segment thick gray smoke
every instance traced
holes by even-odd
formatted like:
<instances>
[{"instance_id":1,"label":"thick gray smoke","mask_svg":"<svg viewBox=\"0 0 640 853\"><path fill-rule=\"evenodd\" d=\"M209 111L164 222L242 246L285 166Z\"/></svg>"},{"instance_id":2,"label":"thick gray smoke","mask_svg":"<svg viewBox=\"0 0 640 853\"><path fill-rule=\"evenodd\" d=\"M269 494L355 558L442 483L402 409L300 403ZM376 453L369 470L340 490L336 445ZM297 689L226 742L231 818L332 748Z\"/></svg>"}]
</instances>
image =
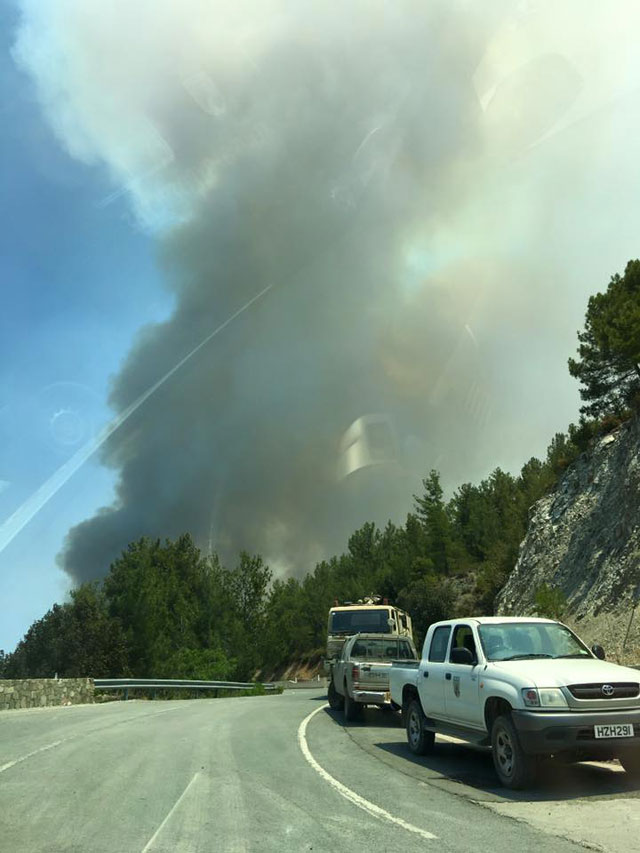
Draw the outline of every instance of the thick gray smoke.
<instances>
[{"instance_id":1,"label":"thick gray smoke","mask_svg":"<svg viewBox=\"0 0 640 853\"><path fill-rule=\"evenodd\" d=\"M592 82L611 29L624 40L625 26L593 8L584 24L566 11L560 16L514 3L213 3L207 1L97 4L91 17L85 1L27 4L15 55L36 78L44 107L63 144L79 159L106 162L142 221L161 235L163 264L177 307L168 322L142 330L112 388L111 405L120 413L215 328L266 286L271 288L152 395L103 445L103 462L119 471L117 503L69 531L63 564L76 581L101 575L127 542L142 535L173 536L187 529L228 559L241 548L259 552L279 568L297 573L343 547L350 531L365 520L402 519L422 475L438 466L449 484L483 475L497 464L521 464L576 412L576 393L562 373L587 296L627 259L625 236L602 258L581 244L604 218L597 210L612 169L601 153L612 141L589 123L594 107L606 108L622 74L613 66ZM614 150L619 169L631 164L633 145ZM610 135L630 130L607 116ZM584 41L595 25L603 44ZM600 182L587 184L596 164Z\"/></svg>"}]
</instances>

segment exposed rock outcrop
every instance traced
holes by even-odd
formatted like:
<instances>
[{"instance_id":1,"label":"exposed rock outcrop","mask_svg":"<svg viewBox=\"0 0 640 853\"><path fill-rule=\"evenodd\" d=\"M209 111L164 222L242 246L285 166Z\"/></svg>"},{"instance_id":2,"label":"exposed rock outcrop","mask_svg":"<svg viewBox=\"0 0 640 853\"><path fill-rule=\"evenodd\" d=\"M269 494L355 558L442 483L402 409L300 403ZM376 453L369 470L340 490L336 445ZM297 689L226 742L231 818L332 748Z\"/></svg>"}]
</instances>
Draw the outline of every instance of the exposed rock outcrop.
<instances>
[{"instance_id":1,"label":"exposed rock outcrop","mask_svg":"<svg viewBox=\"0 0 640 853\"><path fill-rule=\"evenodd\" d=\"M522 544L516 566L497 600L497 613L534 614L536 590L544 583L561 589L567 600L566 621L572 624L586 640L598 640L608 645L611 655L640 663L640 418L636 417L600 440L590 452L582 455L567 469L554 492L541 499L532 507L527 534Z\"/></svg>"}]
</instances>

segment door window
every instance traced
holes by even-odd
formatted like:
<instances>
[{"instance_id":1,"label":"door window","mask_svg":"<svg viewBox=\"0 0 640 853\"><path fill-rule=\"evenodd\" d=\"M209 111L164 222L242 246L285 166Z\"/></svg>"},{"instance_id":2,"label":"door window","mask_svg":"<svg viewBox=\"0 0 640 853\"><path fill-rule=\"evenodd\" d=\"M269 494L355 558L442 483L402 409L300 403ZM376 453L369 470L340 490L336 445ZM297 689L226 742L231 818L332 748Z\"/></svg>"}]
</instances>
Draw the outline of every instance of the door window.
<instances>
[{"instance_id":1,"label":"door window","mask_svg":"<svg viewBox=\"0 0 640 853\"><path fill-rule=\"evenodd\" d=\"M433 635L429 652L429 661L436 662L443 662L445 661L448 642L451 630L451 626L446 625L436 628Z\"/></svg>"},{"instance_id":2,"label":"door window","mask_svg":"<svg viewBox=\"0 0 640 853\"><path fill-rule=\"evenodd\" d=\"M468 625L457 625L455 629L451 648L466 648L472 652L473 657L477 660L477 655L475 642L472 630Z\"/></svg>"}]
</instances>

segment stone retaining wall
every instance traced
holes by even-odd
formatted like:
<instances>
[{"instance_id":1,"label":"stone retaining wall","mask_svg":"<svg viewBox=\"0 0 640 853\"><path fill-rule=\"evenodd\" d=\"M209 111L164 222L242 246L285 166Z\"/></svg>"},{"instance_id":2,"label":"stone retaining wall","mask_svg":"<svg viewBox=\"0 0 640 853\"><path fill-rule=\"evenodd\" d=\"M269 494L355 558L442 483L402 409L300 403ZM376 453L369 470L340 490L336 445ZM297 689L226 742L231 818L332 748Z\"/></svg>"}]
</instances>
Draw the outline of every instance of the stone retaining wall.
<instances>
[{"instance_id":1,"label":"stone retaining wall","mask_svg":"<svg viewBox=\"0 0 640 853\"><path fill-rule=\"evenodd\" d=\"M74 679L30 679L18 680L0 679L0 710L92 703L94 699L94 684L92 679L86 678Z\"/></svg>"}]
</instances>

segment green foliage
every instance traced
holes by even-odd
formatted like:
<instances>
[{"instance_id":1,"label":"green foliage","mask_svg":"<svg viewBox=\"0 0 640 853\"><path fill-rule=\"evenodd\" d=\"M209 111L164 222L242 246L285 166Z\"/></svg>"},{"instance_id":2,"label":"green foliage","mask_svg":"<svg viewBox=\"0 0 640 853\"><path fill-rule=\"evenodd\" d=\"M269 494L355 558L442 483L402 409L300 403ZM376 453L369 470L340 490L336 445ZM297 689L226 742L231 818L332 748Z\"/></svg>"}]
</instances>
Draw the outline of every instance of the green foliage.
<instances>
[{"instance_id":1,"label":"green foliage","mask_svg":"<svg viewBox=\"0 0 640 853\"><path fill-rule=\"evenodd\" d=\"M133 543L114 561L102 585L85 585L72 592L70 601L62 605L55 604L45 616L33 624L13 654L2 659L4 678L67 676L118 677L126 676L249 681L261 661L261 644L265 628L271 573L260 558L242 554L235 569L223 569L215 557L205 558L187 533L172 541L141 539Z\"/></svg>"},{"instance_id":2,"label":"green foliage","mask_svg":"<svg viewBox=\"0 0 640 853\"><path fill-rule=\"evenodd\" d=\"M541 617L560 620L565 612L567 603L565 595L560 588L544 583L537 588L535 595L535 601L537 614Z\"/></svg>"},{"instance_id":3,"label":"green foliage","mask_svg":"<svg viewBox=\"0 0 640 853\"><path fill-rule=\"evenodd\" d=\"M219 601L223 608L216 625L221 642L225 644L229 653L237 657L237 671L239 680L249 680L261 663L261 647L267 622L267 611L268 591L272 576L270 571L259 556L252 557L243 551L239 564L234 570L222 570L221 575L222 587L219 592Z\"/></svg>"},{"instance_id":4,"label":"green foliage","mask_svg":"<svg viewBox=\"0 0 640 853\"><path fill-rule=\"evenodd\" d=\"M231 681L236 667L236 660L230 660L220 648L181 648L169 656L167 660L160 665L157 675L160 678L218 681Z\"/></svg>"},{"instance_id":5,"label":"green foliage","mask_svg":"<svg viewBox=\"0 0 640 853\"><path fill-rule=\"evenodd\" d=\"M40 620L34 623L14 653L0 659L4 677L67 675L158 677L249 681L259 672L267 675L325 646L328 611L334 600L355 600L374 591L410 611L419 643L432 622L456 615L493 612L495 597L513 568L526 530L530 505L553 487L567 464L580 453L580 444L610 425L583 421L580 426L554 436L544 461L532 458L524 465L518 477L497 469L477 485L465 483L445 502L438 472L432 470L423 482L424 493L415 497L415 513L409 513L403 526L390 523L382 530L368 522L350 536L345 554L320 563L302 579L275 580L260 557L242 553L235 568L222 567L215 555L204 557L188 534L167 541L141 539L133 543L114 561L102 585L85 585L72 593L70 602L55 606ZM556 600L547 595L542 604L546 607Z\"/></svg>"},{"instance_id":6,"label":"green foliage","mask_svg":"<svg viewBox=\"0 0 640 853\"><path fill-rule=\"evenodd\" d=\"M448 574L453 567L452 562L453 544L450 521L444 501L439 472L431 470L428 477L422 481L424 492L423 496L414 496L416 515L424 528L425 536L425 542L431 563L435 572L442 575Z\"/></svg>"},{"instance_id":7,"label":"green foliage","mask_svg":"<svg viewBox=\"0 0 640 853\"><path fill-rule=\"evenodd\" d=\"M633 260L628 262L623 277L617 274L613 276L605 293L597 293L589 299L584 331L578 333L578 359L569 359L570 374L581 382L580 396L585 403L580 410L585 415L598 418L611 413L619 415L631 406L640 391L640 260Z\"/></svg>"},{"instance_id":8,"label":"green foliage","mask_svg":"<svg viewBox=\"0 0 640 853\"><path fill-rule=\"evenodd\" d=\"M272 587L267 603L268 617L264 625L261 649L261 666L274 668L284 661L292 660L304 654L313 644L314 629L307 616L309 607L301 585L296 579L291 578L286 581L276 580ZM322 602L319 606L326 613Z\"/></svg>"},{"instance_id":9,"label":"green foliage","mask_svg":"<svg viewBox=\"0 0 640 853\"><path fill-rule=\"evenodd\" d=\"M415 579L408 587L403 589L398 597L398 605L411 614L414 627L415 639L417 646L421 646L428 628L432 623L445 619L450 618L455 599L450 580L431 573Z\"/></svg>"},{"instance_id":10,"label":"green foliage","mask_svg":"<svg viewBox=\"0 0 640 853\"><path fill-rule=\"evenodd\" d=\"M570 465L581 451L583 444L582 434L572 424L569 429L569 434L560 433L556 433L551 442L547 451L547 462L553 475L557 476L561 476L569 465ZM585 423L584 432L584 439L589 440L586 434L588 428Z\"/></svg>"},{"instance_id":11,"label":"green foliage","mask_svg":"<svg viewBox=\"0 0 640 853\"><path fill-rule=\"evenodd\" d=\"M1 661L5 677L48 676L128 676L249 681L259 672L268 674L325 646L328 611L334 600L355 600L374 591L410 611L419 643L432 622L455 615L492 612L494 599L513 567L526 528L529 506L554 484L565 459L578 452L571 439L561 433L554 438L545 461L529 459L518 478L497 469L478 485L464 484L445 502L438 472L432 470L423 482L424 493L414 499L416 512L408 515L404 525L387 524L383 531L370 522L353 532L344 555L321 562L305 578L274 579L260 557L242 553L234 569L221 566L216 556L204 557L187 533L173 541L143 539L133 542L113 563L102 585L86 585L73 592L69 603L54 606L43 618L34 623L14 653Z\"/></svg>"},{"instance_id":12,"label":"green foliage","mask_svg":"<svg viewBox=\"0 0 640 853\"><path fill-rule=\"evenodd\" d=\"M156 674L176 649L208 647L211 640L211 615L203 609L202 603L209 601L216 591L216 567L204 561L189 535L182 535L175 542L143 539L131 544L113 564L104 582L104 591L110 615L124 625L132 675L141 677Z\"/></svg>"},{"instance_id":13,"label":"green foliage","mask_svg":"<svg viewBox=\"0 0 640 853\"><path fill-rule=\"evenodd\" d=\"M13 654L6 656L4 677L10 678L62 676L79 677L90 675L94 677L108 676L116 672L128 675L125 637L119 621L109 617L104 596L97 584L86 584L71 592L71 601L62 605L54 604L43 618L34 622Z\"/></svg>"}]
</instances>

